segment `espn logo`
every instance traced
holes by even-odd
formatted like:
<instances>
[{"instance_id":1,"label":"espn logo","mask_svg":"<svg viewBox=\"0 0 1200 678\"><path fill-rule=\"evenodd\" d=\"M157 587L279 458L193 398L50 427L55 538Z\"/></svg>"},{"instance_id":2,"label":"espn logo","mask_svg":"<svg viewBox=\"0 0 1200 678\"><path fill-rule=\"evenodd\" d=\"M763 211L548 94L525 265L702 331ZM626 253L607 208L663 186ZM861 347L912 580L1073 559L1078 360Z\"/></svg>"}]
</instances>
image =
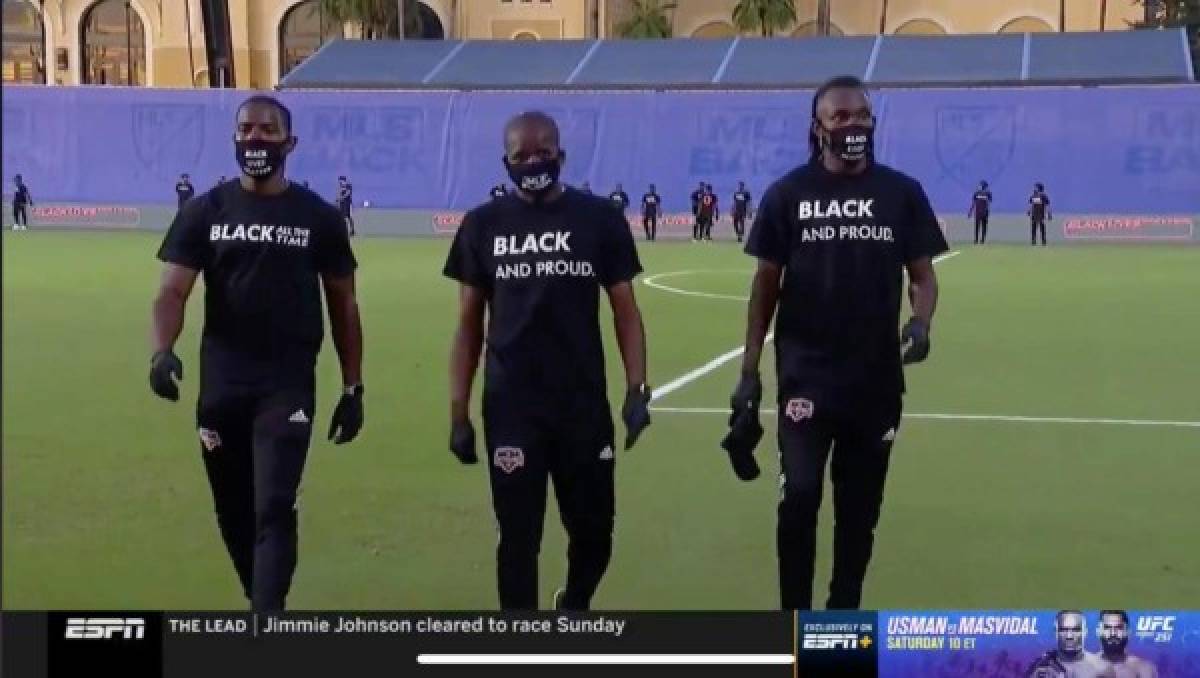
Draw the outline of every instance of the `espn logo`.
<instances>
[{"instance_id":1,"label":"espn logo","mask_svg":"<svg viewBox=\"0 0 1200 678\"><path fill-rule=\"evenodd\" d=\"M859 641L857 634L851 633L813 633L804 635L802 648L808 650L858 649ZM863 644L864 647L869 644L869 640Z\"/></svg>"},{"instance_id":2,"label":"espn logo","mask_svg":"<svg viewBox=\"0 0 1200 678\"><path fill-rule=\"evenodd\" d=\"M1138 619L1137 626L1137 631L1142 632L1168 632L1173 631L1173 625L1176 619L1176 616L1146 616Z\"/></svg>"},{"instance_id":3,"label":"espn logo","mask_svg":"<svg viewBox=\"0 0 1200 678\"><path fill-rule=\"evenodd\" d=\"M141 618L67 618L64 638L69 639L96 639L109 640L117 637L128 640L143 639L145 630L145 620Z\"/></svg>"}]
</instances>

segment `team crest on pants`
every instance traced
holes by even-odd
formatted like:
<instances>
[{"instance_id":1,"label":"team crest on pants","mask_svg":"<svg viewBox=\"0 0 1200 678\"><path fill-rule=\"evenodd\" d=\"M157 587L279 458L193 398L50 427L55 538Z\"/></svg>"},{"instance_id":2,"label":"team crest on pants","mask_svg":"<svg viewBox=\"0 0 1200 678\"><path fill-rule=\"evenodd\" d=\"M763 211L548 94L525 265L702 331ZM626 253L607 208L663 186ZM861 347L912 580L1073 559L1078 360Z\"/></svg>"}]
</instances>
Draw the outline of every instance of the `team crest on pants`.
<instances>
[{"instance_id":1,"label":"team crest on pants","mask_svg":"<svg viewBox=\"0 0 1200 678\"><path fill-rule=\"evenodd\" d=\"M201 427L198 429L199 437L205 449L210 452L221 445L221 440L219 434L214 430Z\"/></svg>"},{"instance_id":2,"label":"team crest on pants","mask_svg":"<svg viewBox=\"0 0 1200 678\"><path fill-rule=\"evenodd\" d=\"M807 419L812 418L814 410L814 405L811 400L804 398L793 398L786 403L785 415L795 422Z\"/></svg>"},{"instance_id":3,"label":"team crest on pants","mask_svg":"<svg viewBox=\"0 0 1200 678\"><path fill-rule=\"evenodd\" d=\"M494 465L506 473L511 474L518 468L524 466L524 457L522 449L517 447L497 447L494 453Z\"/></svg>"}]
</instances>

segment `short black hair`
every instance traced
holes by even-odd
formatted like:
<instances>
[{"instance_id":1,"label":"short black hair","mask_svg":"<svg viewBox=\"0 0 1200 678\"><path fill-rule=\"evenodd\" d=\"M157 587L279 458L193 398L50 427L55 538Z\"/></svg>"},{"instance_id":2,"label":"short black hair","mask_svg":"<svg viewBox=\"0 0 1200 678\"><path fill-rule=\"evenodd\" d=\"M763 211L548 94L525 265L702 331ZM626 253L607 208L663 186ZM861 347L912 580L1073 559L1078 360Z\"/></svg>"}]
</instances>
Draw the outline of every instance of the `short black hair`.
<instances>
[{"instance_id":1,"label":"short black hair","mask_svg":"<svg viewBox=\"0 0 1200 678\"><path fill-rule=\"evenodd\" d=\"M345 181L346 179L347 178L343 175L341 175L336 178L340 181Z\"/></svg>"},{"instance_id":2,"label":"short black hair","mask_svg":"<svg viewBox=\"0 0 1200 678\"><path fill-rule=\"evenodd\" d=\"M810 115L812 120L816 120L819 101L829 90L845 88L866 91L866 85L859 77L851 75L842 75L830 78L817 88L812 98ZM814 158L820 155L820 140L812 130L810 121L809 140L810 152Z\"/></svg>"},{"instance_id":3,"label":"short black hair","mask_svg":"<svg viewBox=\"0 0 1200 678\"><path fill-rule=\"evenodd\" d=\"M16 181L20 181L24 179L23 178L21 174L16 174L14 177L15 182Z\"/></svg>"},{"instance_id":4,"label":"short black hair","mask_svg":"<svg viewBox=\"0 0 1200 678\"><path fill-rule=\"evenodd\" d=\"M274 107L279 111L285 125L287 134L290 136L292 132L292 115L290 110L281 102L272 96L260 94L249 97L240 104L235 113L235 121L237 115L240 115L241 110L252 104L260 104Z\"/></svg>"},{"instance_id":5,"label":"short black hair","mask_svg":"<svg viewBox=\"0 0 1200 678\"><path fill-rule=\"evenodd\" d=\"M519 125L528 124L539 125L547 127L552 133L554 143L557 147L560 143L560 131L557 123L552 116L542 111L527 111L518 114L509 119L504 128L504 137L503 142L507 149L508 137L510 131Z\"/></svg>"}]
</instances>

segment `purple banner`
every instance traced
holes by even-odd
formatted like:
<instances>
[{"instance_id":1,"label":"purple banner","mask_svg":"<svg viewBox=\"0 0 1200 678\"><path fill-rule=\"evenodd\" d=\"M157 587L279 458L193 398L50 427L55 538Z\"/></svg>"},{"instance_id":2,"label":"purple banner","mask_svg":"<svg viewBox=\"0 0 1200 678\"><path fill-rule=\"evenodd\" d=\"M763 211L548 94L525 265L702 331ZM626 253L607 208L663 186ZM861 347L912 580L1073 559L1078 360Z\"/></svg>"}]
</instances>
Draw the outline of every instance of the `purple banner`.
<instances>
[{"instance_id":1,"label":"purple banner","mask_svg":"<svg viewBox=\"0 0 1200 678\"><path fill-rule=\"evenodd\" d=\"M667 211L687 212L689 194L700 180L710 182L723 198L743 179L757 199L769 183L808 157L810 92L281 92L280 96L293 110L299 145L288 172L332 200L338 174L350 177L358 205L427 209L466 209L486 199L489 187L506 179L501 163L503 122L522 110L545 109L560 121L567 161L564 177L570 183L589 181L596 192L607 193L619 181L636 202L648 183L657 183ZM1023 213L1034 181L1045 182L1057 213L1154 215L1200 213L1200 86L1159 87L884 90L872 95L878 117L877 152L880 159L922 180L938 211L965 213L976 182L987 179L995 196L995 213ZM225 90L6 86L3 107L3 154L5 193L11 192L11 176L21 172L35 199L105 204L171 203L175 178L187 171L199 191L236 172L231 142L235 107L251 93Z\"/></svg>"}]
</instances>

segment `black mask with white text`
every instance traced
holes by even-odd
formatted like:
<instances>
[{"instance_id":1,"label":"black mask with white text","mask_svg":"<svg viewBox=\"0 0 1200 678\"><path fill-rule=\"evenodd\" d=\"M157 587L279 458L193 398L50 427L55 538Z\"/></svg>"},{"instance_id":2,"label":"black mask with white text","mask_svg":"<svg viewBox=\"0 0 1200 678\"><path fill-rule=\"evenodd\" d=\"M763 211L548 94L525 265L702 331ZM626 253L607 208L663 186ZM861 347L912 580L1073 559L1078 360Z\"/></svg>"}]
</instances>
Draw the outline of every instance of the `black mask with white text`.
<instances>
[{"instance_id":1,"label":"black mask with white text","mask_svg":"<svg viewBox=\"0 0 1200 678\"><path fill-rule=\"evenodd\" d=\"M274 175L282 168L284 157L284 149L286 142L255 140L240 140L235 142L236 158L243 173L256 180L263 181Z\"/></svg>"},{"instance_id":2,"label":"black mask with white text","mask_svg":"<svg viewBox=\"0 0 1200 678\"><path fill-rule=\"evenodd\" d=\"M534 163L511 164L507 159L503 160L509 176L517 188L539 198L544 196L550 192L558 182L561 170L560 156L558 157L540 160Z\"/></svg>"},{"instance_id":3,"label":"black mask with white text","mask_svg":"<svg viewBox=\"0 0 1200 678\"><path fill-rule=\"evenodd\" d=\"M865 125L852 125L829 130L827 130L828 138L823 138L822 143L838 157L847 162L856 162L868 156L873 150L873 128Z\"/></svg>"}]
</instances>

